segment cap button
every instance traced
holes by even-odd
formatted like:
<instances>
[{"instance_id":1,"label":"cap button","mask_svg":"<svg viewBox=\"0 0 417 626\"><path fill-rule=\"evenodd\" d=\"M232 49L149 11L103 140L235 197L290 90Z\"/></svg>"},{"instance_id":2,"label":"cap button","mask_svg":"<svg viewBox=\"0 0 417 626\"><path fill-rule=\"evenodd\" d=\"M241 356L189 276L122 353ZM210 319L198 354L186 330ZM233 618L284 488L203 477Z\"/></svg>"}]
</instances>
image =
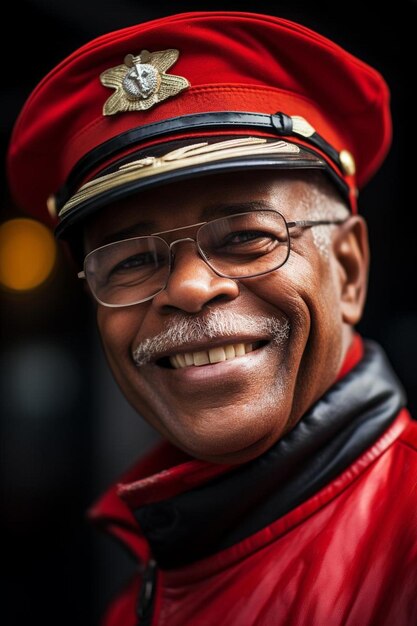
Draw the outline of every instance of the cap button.
<instances>
[{"instance_id":1,"label":"cap button","mask_svg":"<svg viewBox=\"0 0 417 626\"><path fill-rule=\"evenodd\" d=\"M353 176L356 171L356 167L354 157L348 150L344 149L340 151L339 156L340 162L344 173L349 176Z\"/></svg>"},{"instance_id":2,"label":"cap button","mask_svg":"<svg viewBox=\"0 0 417 626\"><path fill-rule=\"evenodd\" d=\"M47 199L46 203L49 215L53 218L56 218L57 214L57 207L56 198L54 195L50 195Z\"/></svg>"}]
</instances>

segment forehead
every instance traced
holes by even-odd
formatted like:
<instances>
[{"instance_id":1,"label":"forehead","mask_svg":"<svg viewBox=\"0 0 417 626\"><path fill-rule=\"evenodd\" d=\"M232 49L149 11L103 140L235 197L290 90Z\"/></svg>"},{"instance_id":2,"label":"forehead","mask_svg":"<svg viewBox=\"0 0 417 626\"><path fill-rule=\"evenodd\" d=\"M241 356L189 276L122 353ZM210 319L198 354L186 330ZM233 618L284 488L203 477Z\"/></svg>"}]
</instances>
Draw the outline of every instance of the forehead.
<instances>
[{"instance_id":1,"label":"forehead","mask_svg":"<svg viewBox=\"0 0 417 626\"><path fill-rule=\"evenodd\" d=\"M115 239L150 233L217 218L231 213L265 207L272 208L282 213L290 219L305 215L310 210L318 208L314 204L320 191L320 198L331 197L333 190L321 172L295 172L250 171L239 173L215 175L165 185L145 191L106 207L88 220L84 228L85 239L88 248L96 247ZM133 227L136 232L130 232Z\"/></svg>"}]
</instances>

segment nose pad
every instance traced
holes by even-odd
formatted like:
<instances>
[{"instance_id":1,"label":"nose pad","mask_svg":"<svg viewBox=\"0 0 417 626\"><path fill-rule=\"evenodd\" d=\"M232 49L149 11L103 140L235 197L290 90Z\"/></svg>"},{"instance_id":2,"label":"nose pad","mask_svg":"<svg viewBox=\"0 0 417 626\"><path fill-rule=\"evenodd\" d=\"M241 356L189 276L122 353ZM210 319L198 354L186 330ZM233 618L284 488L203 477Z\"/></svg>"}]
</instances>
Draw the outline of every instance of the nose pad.
<instances>
[{"instance_id":1,"label":"nose pad","mask_svg":"<svg viewBox=\"0 0 417 626\"><path fill-rule=\"evenodd\" d=\"M199 253L195 239L186 238L174 241L170 244L171 254L171 272L164 290L155 296L152 303L159 308L175 308L191 313L200 312L207 304L220 299L233 299L239 295L239 287L237 281L219 276L214 271L206 262ZM182 245L175 248L180 242Z\"/></svg>"}]
</instances>

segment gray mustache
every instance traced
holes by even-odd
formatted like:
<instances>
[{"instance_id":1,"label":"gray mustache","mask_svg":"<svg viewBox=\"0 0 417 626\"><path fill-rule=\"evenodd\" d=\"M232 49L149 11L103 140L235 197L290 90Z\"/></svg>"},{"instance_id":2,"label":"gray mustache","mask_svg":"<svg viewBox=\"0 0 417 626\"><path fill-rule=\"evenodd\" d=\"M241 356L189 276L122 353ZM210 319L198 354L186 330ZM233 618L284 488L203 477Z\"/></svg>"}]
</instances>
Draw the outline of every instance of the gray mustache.
<instances>
[{"instance_id":1,"label":"gray mustache","mask_svg":"<svg viewBox=\"0 0 417 626\"><path fill-rule=\"evenodd\" d=\"M274 317L227 313L216 309L203 317L187 317L180 313L170 319L170 327L153 337L145 339L137 345L132 354L133 360L138 367L153 361L157 355L163 352L178 350L182 345L203 340L246 334L262 335L278 345L288 338L290 330L289 320Z\"/></svg>"}]
</instances>

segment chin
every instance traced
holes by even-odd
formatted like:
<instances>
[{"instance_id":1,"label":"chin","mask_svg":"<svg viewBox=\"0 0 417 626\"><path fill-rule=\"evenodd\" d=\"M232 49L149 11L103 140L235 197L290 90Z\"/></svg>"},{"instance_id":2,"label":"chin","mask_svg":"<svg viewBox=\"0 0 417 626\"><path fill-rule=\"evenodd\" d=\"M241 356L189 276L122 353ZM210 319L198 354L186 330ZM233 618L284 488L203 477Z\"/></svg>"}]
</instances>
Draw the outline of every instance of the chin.
<instances>
[{"instance_id":1,"label":"chin","mask_svg":"<svg viewBox=\"0 0 417 626\"><path fill-rule=\"evenodd\" d=\"M234 465L240 464L248 462L259 456L271 447L277 441L279 437L274 438L269 435L266 435L249 443L246 441L237 446L235 437L232 444L230 441L218 441L209 447L206 440L199 446L197 441L194 446L186 445L181 445L176 441L172 443L194 458L212 463Z\"/></svg>"}]
</instances>

